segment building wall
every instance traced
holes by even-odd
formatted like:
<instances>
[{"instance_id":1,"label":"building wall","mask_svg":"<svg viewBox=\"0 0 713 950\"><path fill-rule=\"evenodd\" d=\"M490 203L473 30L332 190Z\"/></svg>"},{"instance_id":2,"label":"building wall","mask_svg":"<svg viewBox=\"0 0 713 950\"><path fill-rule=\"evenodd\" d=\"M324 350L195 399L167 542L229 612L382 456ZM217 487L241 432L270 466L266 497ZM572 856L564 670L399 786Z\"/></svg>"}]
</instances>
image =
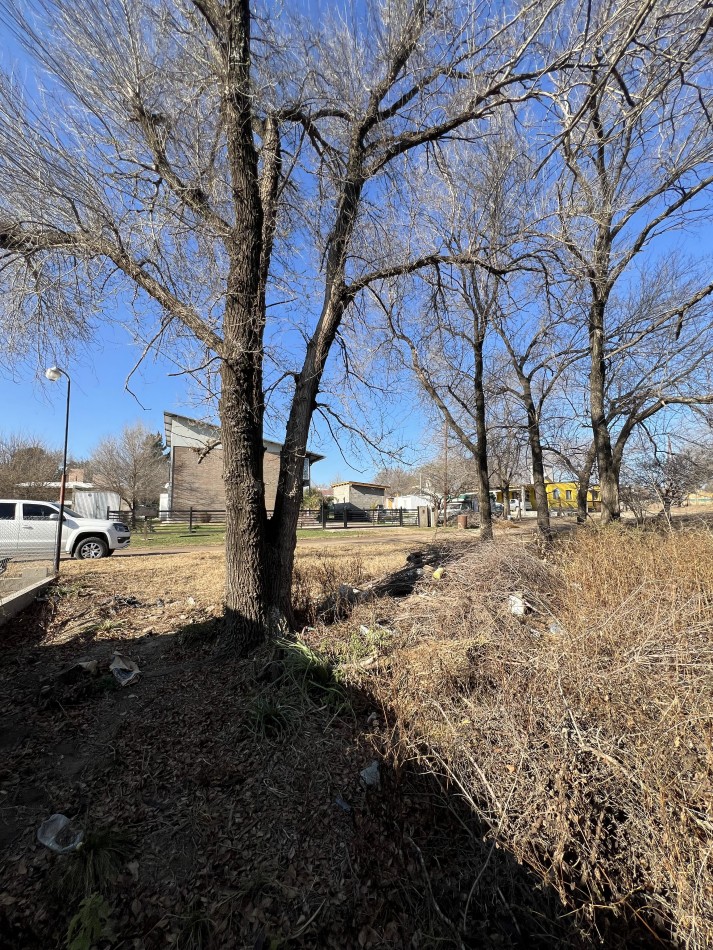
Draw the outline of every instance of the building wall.
<instances>
[{"instance_id":1,"label":"building wall","mask_svg":"<svg viewBox=\"0 0 713 950\"><path fill-rule=\"evenodd\" d=\"M171 508L175 510L186 510L190 508L213 509L225 509L225 496L223 480L223 448L219 446L210 452L199 462L199 451L186 445L174 445L172 449L173 460Z\"/></svg>"},{"instance_id":2,"label":"building wall","mask_svg":"<svg viewBox=\"0 0 713 950\"><path fill-rule=\"evenodd\" d=\"M263 466L265 493L265 504L268 511L274 508L275 501L279 476L280 458L279 454L268 450L264 453Z\"/></svg>"},{"instance_id":3,"label":"building wall","mask_svg":"<svg viewBox=\"0 0 713 950\"><path fill-rule=\"evenodd\" d=\"M385 489L352 484L349 488L349 502L354 506L363 510L369 510L379 504L384 505L385 501Z\"/></svg>"},{"instance_id":4,"label":"building wall","mask_svg":"<svg viewBox=\"0 0 713 950\"><path fill-rule=\"evenodd\" d=\"M199 462L199 451L186 445L177 445L172 448L173 460L173 471L171 508L175 510L201 509L208 510L225 510L225 494L223 478L223 449L219 445L211 451ZM274 507L279 473L279 455L266 450L263 463L264 469L265 497L266 508L270 510Z\"/></svg>"},{"instance_id":5,"label":"building wall","mask_svg":"<svg viewBox=\"0 0 713 950\"><path fill-rule=\"evenodd\" d=\"M333 500L335 504L343 504L349 502L349 496L350 486L346 483L341 485L333 486L332 490Z\"/></svg>"}]
</instances>

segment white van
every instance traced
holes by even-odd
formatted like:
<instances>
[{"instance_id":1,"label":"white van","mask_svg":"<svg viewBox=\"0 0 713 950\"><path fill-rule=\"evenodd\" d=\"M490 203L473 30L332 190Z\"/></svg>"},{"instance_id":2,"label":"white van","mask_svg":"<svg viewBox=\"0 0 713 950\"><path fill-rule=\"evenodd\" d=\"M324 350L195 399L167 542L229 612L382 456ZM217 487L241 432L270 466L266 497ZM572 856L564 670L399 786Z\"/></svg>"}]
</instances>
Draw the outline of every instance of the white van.
<instances>
[{"instance_id":1,"label":"white van","mask_svg":"<svg viewBox=\"0 0 713 950\"><path fill-rule=\"evenodd\" d=\"M0 555L23 559L38 557L51 557L55 550L60 507L58 503L29 500L10 500L0 499ZM62 533L62 551L79 559L93 559L106 557L130 544L130 529L123 522L83 517L65 506Z\"/></svg>"}]
</instances>

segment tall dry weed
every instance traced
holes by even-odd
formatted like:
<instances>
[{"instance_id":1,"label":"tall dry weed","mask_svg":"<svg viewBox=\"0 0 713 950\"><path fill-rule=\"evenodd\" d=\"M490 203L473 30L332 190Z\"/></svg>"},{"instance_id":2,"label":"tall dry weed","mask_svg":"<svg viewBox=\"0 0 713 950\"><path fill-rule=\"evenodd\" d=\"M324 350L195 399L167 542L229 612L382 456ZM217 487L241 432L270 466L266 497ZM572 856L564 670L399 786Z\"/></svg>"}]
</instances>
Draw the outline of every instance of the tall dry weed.
<instances>
[{"instance_id":1,"label":"tall dry weed","mask_svg":"<svg viewBox=\"0 0 713 950\"><path fill-rule=\"evenodd\" d=\"M514 545L484 545L448 566L441 580L427 580L401 608L388 662L379 675L363 674L398 719L407 749L451 781L491 827L493 836L556 888L564 900L581 912L595 935L604 915L619 915L691 949L713 945L713 537L709 532L655 533L623 528L582 530L546 557ZM528 614L519 619L510 612L510 594L529 602Z\"/></svg>"}]
</instances>

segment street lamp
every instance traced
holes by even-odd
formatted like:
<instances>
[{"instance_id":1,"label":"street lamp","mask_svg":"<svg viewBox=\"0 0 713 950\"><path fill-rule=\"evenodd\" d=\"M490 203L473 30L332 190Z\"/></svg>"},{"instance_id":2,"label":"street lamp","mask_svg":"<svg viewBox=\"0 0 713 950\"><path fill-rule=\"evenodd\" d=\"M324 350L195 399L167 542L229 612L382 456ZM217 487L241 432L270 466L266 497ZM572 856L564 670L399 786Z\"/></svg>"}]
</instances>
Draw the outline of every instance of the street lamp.
<instances>
[{"instance_id":1,"label":"street lamp","mask_svg":"<svg viewBox=\"0 0 713 950\"><path fill-rule=\"evenodd\" d=\"M60 491L60 506L54 560L54 572L58 574L60 559L64 513L67 459L69 416L71 381L70 377L64 370L57 366L46 368L45 375L47 379L54 382L59 381L63 374L67 379L67 393L65 427L62 471Z\"/></svg>"}]
</instances>

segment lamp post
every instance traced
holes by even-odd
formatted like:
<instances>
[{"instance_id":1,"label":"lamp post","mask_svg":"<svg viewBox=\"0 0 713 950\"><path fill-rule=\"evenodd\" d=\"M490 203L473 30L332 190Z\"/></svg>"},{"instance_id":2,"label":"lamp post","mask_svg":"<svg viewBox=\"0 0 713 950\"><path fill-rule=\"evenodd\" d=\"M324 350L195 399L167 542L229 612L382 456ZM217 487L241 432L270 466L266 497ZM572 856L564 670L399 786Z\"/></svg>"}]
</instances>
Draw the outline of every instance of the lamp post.
<instances>
[{"instance_id":1,"label":"lamp post","mask_svg":"<svg viewBox=\"0 0 713 950\"><path fill-rule=\"evenodd\" d=\"M71 380L68 374L58 366L52 366L45 371L45 375L48 380L55 382L59 380L62 375L67 378L67 391L65 425L62 471L60 490L60 506L54 560L54 572L59 573L59 567L62 539L62 532L64 516L67 460L68 436Z\"/></svg>"}]
</instances>

